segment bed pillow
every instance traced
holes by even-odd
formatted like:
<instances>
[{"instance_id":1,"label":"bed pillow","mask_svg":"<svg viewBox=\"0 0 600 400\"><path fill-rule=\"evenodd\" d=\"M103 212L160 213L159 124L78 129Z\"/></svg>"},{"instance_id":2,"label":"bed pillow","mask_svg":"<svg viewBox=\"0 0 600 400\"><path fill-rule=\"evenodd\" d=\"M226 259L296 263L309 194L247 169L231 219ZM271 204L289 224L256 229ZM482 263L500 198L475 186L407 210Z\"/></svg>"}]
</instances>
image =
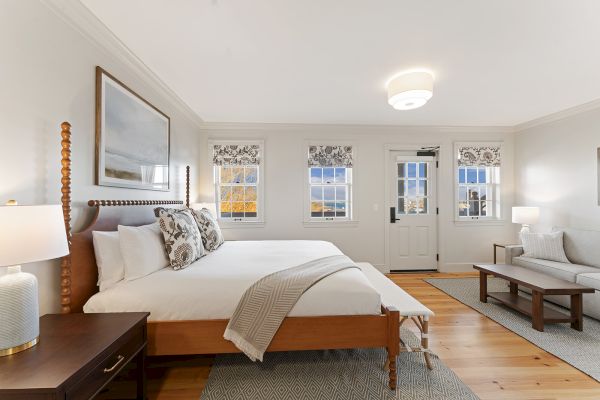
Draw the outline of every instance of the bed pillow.
<instances>
[{"instance_id":1,"label":"bed pillow","mask_svg":"<svg viewBox=\"0 0 600 400\"><path fill-rule=\"evenodd\" d=\"M570 263L565 254L563 243L563 231L558 232L546 233L522 233L521 238L524 252L523 256L526 257L535 258L566 263Z\"/></svg>"},{"instance_id":2,"label":"bed pillow","mask_svg":"<svg viewBox=\"0 0 600 400\"><path fill-rule=\"evenodd\" d=\"M204 249L200 232L197 225L194 217L190 211L186 209L172 209L159 208L154 209L159 221L159 226L164 238L165 250L169 257L171 267L175 270L178 270L186 267L204 255Z\"/></svg>"},{"instance_id":3,"label":"bed pillow","mask_svg":"<svg viewBox=\"0 0 600 400\"><path fill-rule=\"evenodd\" d=\"M118 225L120 247L124 262L125 269L124 274L124 279L128 281L134 280L143 277L166 267L169 265L169 260L165 252L163 236L157 223L136 227Z\"/></svg>"},{"instance_id":4,"label":"bed pillow","mask_svg":"<svg viewBox=\"0 0 600 400\"><path fill-rule=\"evenodd\" d=\"M99 290L102 291L109 289L124 279L124 262L120 247L118 231L93 231L92 233L95 256L98 269L98 282Z\"/></svg>"},{"instance_id":5,"label":"bed pillow","mask_svg":"<svg viewBox=\"0 0 600 400\"><path fill-rule=\"evenodd\" d=\"M225 241L221 230L215 218L209 210L205 208L198 210L191 210L201 234L202 240L204 247L207 251L214 251Z\"/></svg>"}]
</instances>

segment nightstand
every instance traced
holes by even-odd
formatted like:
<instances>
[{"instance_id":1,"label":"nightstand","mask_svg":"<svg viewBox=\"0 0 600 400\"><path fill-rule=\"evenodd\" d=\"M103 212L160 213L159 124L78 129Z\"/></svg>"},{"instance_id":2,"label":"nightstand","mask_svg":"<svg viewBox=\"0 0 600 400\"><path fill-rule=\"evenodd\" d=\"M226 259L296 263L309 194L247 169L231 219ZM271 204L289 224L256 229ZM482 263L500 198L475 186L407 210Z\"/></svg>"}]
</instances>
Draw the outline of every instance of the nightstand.
<instances>
[{"instance_id":1,"label":"nightstand","mask_svg":"<svg viewBox=\"0 0 600 400\"><path fill-rule=\"evenodd\" d=\"M137 400L146 399L146 378L145 371L147 336L146 322L149 313L103 313L101 314L51 314L40 317L40 337L39 344L27 350L5 357L0 357L0 398L4 400L64 399L69 400L94 398L130 361L135 360L137 368Z\"/></svg>"}]
</instances>

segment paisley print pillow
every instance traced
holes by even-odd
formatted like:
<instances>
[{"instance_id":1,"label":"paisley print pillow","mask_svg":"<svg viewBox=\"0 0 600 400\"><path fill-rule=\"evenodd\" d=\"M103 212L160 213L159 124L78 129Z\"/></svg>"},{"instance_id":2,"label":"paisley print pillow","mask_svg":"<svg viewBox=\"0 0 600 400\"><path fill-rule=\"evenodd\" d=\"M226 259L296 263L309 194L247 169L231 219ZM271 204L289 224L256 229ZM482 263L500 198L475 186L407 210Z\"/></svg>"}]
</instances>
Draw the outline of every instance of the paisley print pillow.
<instances>
[{"instance_id":1,"label":"paisley print pillow","mask_svg":"<svg viewBox=\"0 0 600 400\"><path fill-rule=\"evenodd\" d=\"M165 245L165 249L170 261L170 266L175 270L183 269L198 259L205 255L201 235L194 217L190 211L186 209L175 209L155 208L155 214L158 218L159 226L164 238Z\"/></svg>"}]
</instances>

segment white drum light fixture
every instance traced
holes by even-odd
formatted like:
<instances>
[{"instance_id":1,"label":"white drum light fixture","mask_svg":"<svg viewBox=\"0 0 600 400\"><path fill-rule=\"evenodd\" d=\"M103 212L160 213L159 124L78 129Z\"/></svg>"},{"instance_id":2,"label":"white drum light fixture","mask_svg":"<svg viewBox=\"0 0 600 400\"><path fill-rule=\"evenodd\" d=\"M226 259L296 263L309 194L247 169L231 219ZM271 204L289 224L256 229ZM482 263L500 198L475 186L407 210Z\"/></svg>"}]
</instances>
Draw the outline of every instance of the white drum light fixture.
<instances>
[{"instance_id":1,"label":"white drum light fixture","mask_svg":"<svg viewBox=\"0 0 600 400\"><path fill-rule=\"evenodd\" d=\"M428 100L432 97L434 77L429 71L411 71L402 73L396 75L388 81L386 85L388 93L388 103L394 108L398 110L410 110L418 108L426 104Z\"/></svg>"}]
</instances>

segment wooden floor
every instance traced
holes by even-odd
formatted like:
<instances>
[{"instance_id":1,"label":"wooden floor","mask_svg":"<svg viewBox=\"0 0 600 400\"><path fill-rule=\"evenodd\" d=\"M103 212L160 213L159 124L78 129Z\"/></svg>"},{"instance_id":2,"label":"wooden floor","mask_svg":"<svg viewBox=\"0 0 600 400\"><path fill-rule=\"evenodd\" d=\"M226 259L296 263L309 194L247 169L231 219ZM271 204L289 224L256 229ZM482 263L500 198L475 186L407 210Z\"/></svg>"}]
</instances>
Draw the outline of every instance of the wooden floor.
<instances>
[{"instance_id":1,"label":"wooden floor","mask_svg":"<svg viewBox=\"0 0 600 400\"><path fill-rule=\"evenodd\" d=\"M600 399L600 384L591 378L470 308L457 301L422 280L427 277L450 278L469 276L475 274L400 274L390 275L392 280L434 311L437 315L431 320L430 337L430 348L482 399L536 399ZM206 382L213 361L212 357L197 356L193 357L164 357L150 359L148 374L149 398L162 400L177 399L191 399L198 400ZM125 398L133 396L132 383L125 376L112 384L108 391L100 396L101 399Z\"/></svg>"}]
</instances>

